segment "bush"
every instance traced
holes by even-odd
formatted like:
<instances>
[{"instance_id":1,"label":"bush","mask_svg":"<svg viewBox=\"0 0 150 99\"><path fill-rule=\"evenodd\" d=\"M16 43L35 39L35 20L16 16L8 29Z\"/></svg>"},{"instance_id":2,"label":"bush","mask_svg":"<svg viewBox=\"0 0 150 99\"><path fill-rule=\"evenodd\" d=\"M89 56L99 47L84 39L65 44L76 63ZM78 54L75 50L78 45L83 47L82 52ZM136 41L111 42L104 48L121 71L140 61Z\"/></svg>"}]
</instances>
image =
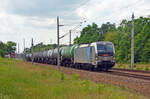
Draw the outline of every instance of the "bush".
<instances>
[{"instance_id":1,"label":"bush","mask_svg":"<svg viewBox=\"0 0 150 99\"><path fill-rule=\"evenodd\" d=\"M84 91L89 91L90 87L90 81L89 80L85 80L81 82L81 87L82 87Z\"/></svg>"},{"instance_id":2,"label":"bush","mask_svg":"<svg viewBox=\"0 0 150 99\"><path fill-rule=\"evenodd\" d=\"M134 64L134 68L138 67L136 66L138 65Z\"/></svg>"},{"instance_id":3,"label":"bush","mask_svg":"<svg viewBox=\"0 0 150 99\"><path fill-rule=\"evenodd\" d=\"M98 92L101 93L105 86L102 84L98 84Z\"/></svg>"},{"instance_id":4,"label":"bush","mask_svg":"<svg viewBox=\"0 0 150 99\"><path fill-rule=\"evenodd\" d=\"M80 75L78 74L72 74L72 78L75 80L78 80L80 77Z\"/></svg>"},{"instance_id":5,"label":"bush","mask_svg":"<svg viewBox=\"0 0 150 99\"><path fill-rule=\"evenodd\" d=\"M120 68L121 68L122 64L121 63L117 66Z\"/></svg>"},{"instance_id":6,"label":"bush","mask_svg":"<svg viewBox=\"0 0 150 99\"><path fill-rule=\"evenodd\" d=\"M64 73L61 73L61 79L62 81L66 78L64 78Z\"/></svg>"},{"instance_id":7,"label":"bush","mask_svg":"<svg viewBox=\"0 0 150 99\"><path fill-rule=\"evenodd\" d=\"M123 84L121 87L122 90L125 90L126 88Z\"/></svg>"},{"instance_id":8,"label":"bush","mask_svg":"<svg viewBox=\"0 0 150 99\"><path fill-rule=\"evenodd\" d=\"M136 70L142 70L142 68L138 67L136 67Z\"/></svg>"},{"instance_id":9,"label":"bush","mask_svg":"<svg viewBox=\"0 0 150 99\"><path fill-rule=\"evenodd\" d=\"M145 68L145 71L149 71L149 69L147 65Z\"/></svg>"}]
</instances>

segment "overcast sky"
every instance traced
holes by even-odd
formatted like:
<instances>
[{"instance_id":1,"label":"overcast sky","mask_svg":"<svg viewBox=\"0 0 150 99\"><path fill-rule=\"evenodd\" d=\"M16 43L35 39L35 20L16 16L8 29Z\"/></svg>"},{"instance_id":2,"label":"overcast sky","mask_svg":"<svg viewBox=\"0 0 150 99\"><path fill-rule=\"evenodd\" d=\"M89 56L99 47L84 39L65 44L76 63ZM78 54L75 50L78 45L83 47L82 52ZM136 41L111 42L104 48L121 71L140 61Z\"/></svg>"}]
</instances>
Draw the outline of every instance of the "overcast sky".
<instances>
[{"instance_id":1,"label":"overcast sky","mask_svg":"<svg viewBox=\"0 0 150 99\"><path fill-rule=\"evenodd\" d=\"M145 16L146 16L150 15L150 0L0 0L0 41L6 42L9 41L13 41L19 43L22 51L23 45L23 38L25 38L26 43L26 47L30 47L31 43L31 39L33 36L35 44L39 43L40 42L44 42L44 44L52 43L56 43L56 16L60 16L60 24L66 25L60 28L60 35L64 34L77 25L85 20L88 22L84 23L83 24L79 29L78 29L72 33L72 37L74 38L80 34L75 32L80 31L81 31L82 28L88 24L90 24L93 22L98 23L96 24L100 25L109 21L109 22L114 23L114 22L119 24L122 19L126 19L130 21L132 12L134 12L136 17ZM68 44L69 40L69 36L64 37L66 38L61 39L60 43L64 44Z\"/></svg>"}]
</instances>

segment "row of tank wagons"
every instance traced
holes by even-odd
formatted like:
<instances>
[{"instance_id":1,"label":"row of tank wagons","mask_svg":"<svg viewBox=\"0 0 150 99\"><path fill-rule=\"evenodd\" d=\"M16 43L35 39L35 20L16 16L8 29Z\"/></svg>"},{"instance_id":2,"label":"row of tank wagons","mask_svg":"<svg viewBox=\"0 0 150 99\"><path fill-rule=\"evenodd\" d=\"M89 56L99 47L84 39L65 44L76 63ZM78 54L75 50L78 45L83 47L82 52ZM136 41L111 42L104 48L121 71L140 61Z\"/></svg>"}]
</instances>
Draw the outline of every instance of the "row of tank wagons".
<instances>
[{"instance_id":1,"label":"row of tank wagons","mask_svg":"<svg viewBox=\"0 0 150 99\"><path fill-rule=\"evenodd\" d=\"M61 47L59 52L60 56L60 62L62 66L69 66L76 65L80 67L86 66L88 68L100 68L109 69L113 67L115 63L114 56L115 53L113 44L110 42L93 42L95 43L87 44L77 45ZM56 47L56 49L52 49L47 51L33 53L33 55L31 54L27 54L26 57L27 61L32 61L32 58L34 62L45 63L56 65L57 64L57 60L58 50ZM103 45L107 45L107 44L112 46L111 53L104 50L105 51L98 51L98 48L97 48L99 44ZM99 56L99 54L103 54L108 56ZM103 49L103 46L102 47Z\"/></svg>"},{"instance_id":2,"label":"row of tank wagons","mask_svg":"<svg viewBox=\"0 0 150 99\"><path fill-rule=\"evenodd\" d=\"M33 53L33 56L30 52L28 55L27 53L25 57L27 61L32 61L32 58L34 62L46 63L57 64L57 60L58 50L57 48L49 50L45 51L42 51ZM74 55L74 52L75 48L79 45L72 45L74 46L69 46L61 47L59 51L60 57L60 58L62 62L66 60L73 61L70 59L72 59Z\"/></svg>"}]
</instances>

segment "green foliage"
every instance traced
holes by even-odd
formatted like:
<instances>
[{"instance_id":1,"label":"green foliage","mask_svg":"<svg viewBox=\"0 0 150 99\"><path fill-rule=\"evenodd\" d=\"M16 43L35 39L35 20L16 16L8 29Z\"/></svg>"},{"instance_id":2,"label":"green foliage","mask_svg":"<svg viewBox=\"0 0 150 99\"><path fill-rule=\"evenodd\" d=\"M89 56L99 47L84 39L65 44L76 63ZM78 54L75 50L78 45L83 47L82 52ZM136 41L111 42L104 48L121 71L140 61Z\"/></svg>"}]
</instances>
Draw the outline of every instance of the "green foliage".
<instances>
[{"instance_id":1,"label":"green foliage","mask_svg":"<svg viewBox=\"0 0 150 99\"><path fill-rule=\"evenodd\" d=\"M82 89L85 91L89 91L90 90L90 86L91 82L89 80L85 80L81 82Z\"/></svg>"},{"instance_id":2,"label":"green foliage","mask_svg":"<svg viewBox=\"0 0 150 99\"><path fill-rule=\"evenodd\" d=\"M149 69L147 65L145 68L145 71L149 71Z\"/></svg>"},{"instance_id":3,"label":"green foliage","mask_svg":"<svg viewBox=\"0 0 150 99\"><path fill-rule=\"evenodd\" d=\"M41 43L43 42L39 43L33 46L33 52L46 51L47 50L56 48L58 46L55 44L46 44L48 45ZM32 47L28 48L27 47L24 51L24 53L31 53L31 51ZM60 45L60 47L62 46L66 46L64 45Z\"/></svg>"},{"instance_id":4,"label":"green foliage","mask_svg":"<svg viewBox=\"0 0 150 99\"><path fill-rule=\"evenodd\" d=\"M16 43L11 41L8 41L7 44L7 52L9 53L17 51L16 50Z\"/></svg>"},{"instance_id":5,"label":"green foliage","mask_svg":"<svg viewBox=\"0 0 150 99\"><path fill-rule=\"evenodd\" d=\"M103 31L102 32L100 28L98 28L97 24L93 23L92 25L88 25L87 27L83 28L82 33L81 31L81 36L74 39L74 43L77 44L89 43L94 42L101 40L103 40L103 36L101 35Z\"/></svg>"},{"instance_id":6,"label":"green foliage","mask_svg":"<svg viewBox=\"0 0 150 99\"><path fill-rule=\"evenodd\" d=\"M80 76L79 74L72 74L72 78L75 80L79 80Z\"/></svg>"},{"instance_id":7,"label":"green foliage","mask_svg":"<svg viewBox=\"0 0 150 99\"><path fill-rule=\"evenodd\" d=\"M134 64L134 68L138 67L136 66L138 65Z\"/></svg>"},{"instance_id":8,"label":"green foliage","mask_svg":"<svg viewBox=\"0 0 150 99\"><path fill-rule=\"evenodd\" d=\"M100 28L99 26L94 23L91 25L89 25L82 30L81 33L80 37L75 38L74 41L75 44L81 44L94 42L103 40L105 41L109 41L113 42L115 46L116 54L115 59L116 57L116 62L129 63L130 63L131 55L131 21L126 20L122 20L122 21L118 27L115 26L115 24L112 24L108 22L106 24L102 24ZM142 62L149 63L150 61L150 17L146 18L141 17L134 20L136 21L134 22L135 26L135 62L138 63Z\"/></svg>"},{"instance_id":9,"label":"green foliage","mask_svg":"<svg viewBox=\"0 0 150 99\"><path fill-rule=\"evenodd\" d=\"M7 52L7 45L2 42L0 42L0 56L4 57Z\"/></svg>"},{"instance_id":10,"label":"green foliage","mask_svg":"<svg viewBox=\"0 0 150 99\"><path fill-rule=\"evenodd\" d=\"M136 70L142 70L142 68L140 67L136 67Z\"/></svg>"},{"instance_id":11,"label":"green foliage","mask_svg":"<svg viewBox=\"0 0 150 99\"><path fill-rule=\"evenodd\" d=\"M64 74L65 73L60 73L61 75L61 80L63 81L65 79Z\"/></svg>"},{"instance_id":12,"label":"green foliage","mask_svg":"<svg viewBox=\"0 0 150 99\"><path fill-rule=\"evenodd\" d=\"M123 85L121 85L121 89L124 90L127 88Z\"/></svg>"},{"instance_id":13,"label":"green foliage","mask_svg":"<svg viewBox=\"0 0 150 99\"><path fill-rule=\"evenodd\" d=\"M11 54L9 53L14 52L16 51L16 43L11 41L8 41L6 44L0 41L0 56L3 57L7 54Z\"/></svg>"},{"instance_id":14,"label":"green foliage","mask_svg":"<svg viewBox=\"0 0 150 99\"><path fill-rule=\"evenodd\" d=\"M106 99L107 96L108 98L109 99L145 99L145 97L138 95L127 90L122 90L121 88L111 85L105 85L105 88L103 85L94 83L94 82L87 80L81 81L83 80L76 80L71 76L67 75L63 75L66 79L62 81L60 78L60 74L57 70L53 69L46 65L44 66L33 65L30 63L26 63L22 61L16 60L6 59L0 58L0 99Z\"/></svg>"},{"instance_id":15,"label":"green foliage","mask_svg":"<svg viewBox=\"0 0 150 99\"><path fill-rule=\"evenodd\" d=\"M100 93L104 90L105 86L102 84L98 84L98 92Z\"/></svg>"}]
</instances>

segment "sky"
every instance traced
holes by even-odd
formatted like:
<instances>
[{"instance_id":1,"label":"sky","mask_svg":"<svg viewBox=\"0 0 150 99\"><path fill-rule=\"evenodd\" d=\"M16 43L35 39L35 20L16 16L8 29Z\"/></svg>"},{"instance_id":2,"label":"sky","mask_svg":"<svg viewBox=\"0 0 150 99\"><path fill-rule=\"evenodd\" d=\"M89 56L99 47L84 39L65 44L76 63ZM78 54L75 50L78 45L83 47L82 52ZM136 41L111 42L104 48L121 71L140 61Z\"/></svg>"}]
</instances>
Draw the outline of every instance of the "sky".
<instances>
[{"instance_id":1,"label":"sky","mask_svg":"<svg viewBox=\"0 0 150 99\"><path fill-rule=\"evenodd\" d=\"M136 18L143 16L145 17L150 15L150 0L0 0L0 41L5 42L9 41L13 41L17 43L19 43L20 49L21 52L23 49L23 39L25 39L25 47L30 47L31 45L31 38L35 39L34 40L34 44L39 44L37 43L43 42L44 44L48 44L57 43L56 19L58 15L60 19L60 24L65 26L60 27L60 36L61 36L67 33L75 27L82 23L82 24L79 28L74 31L72 31L72 42L75 37L76 37L80 35L80 31L81 31L83 27L94 22L100 26L102 24L108 22L115 23L119 24L123 18L124 19L131 20L131 16L134 11L134 13ZM68 44L69 42L69 35L66 36L60 40L61 44Z\"/></svg>"}]
</instances>

